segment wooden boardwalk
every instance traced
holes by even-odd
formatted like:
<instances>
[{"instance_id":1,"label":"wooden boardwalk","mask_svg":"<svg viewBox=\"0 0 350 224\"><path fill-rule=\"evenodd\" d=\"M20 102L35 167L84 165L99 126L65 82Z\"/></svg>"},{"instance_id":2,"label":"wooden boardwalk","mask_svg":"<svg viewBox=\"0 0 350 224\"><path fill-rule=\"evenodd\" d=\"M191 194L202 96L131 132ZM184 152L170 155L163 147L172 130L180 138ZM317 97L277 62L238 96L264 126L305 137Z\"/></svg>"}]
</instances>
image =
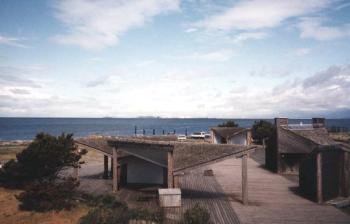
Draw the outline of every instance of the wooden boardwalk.
<instances>
[{"instance_id":1,"label":"wooden boardwalk","mask_svg":"<svg viewBox=\"0 0 350 224\"><path fill-rule=\"evenodd\" d=\"M323 223L335 223L350 224L350 216L344 213L332 206L328 205L319 205L302 197L298 193L298 183L264 169L261 165L252 159L248 159L248 178L249 206L243 206L241 202L241 159L228 159L221 162L208 166L213 170L216 179L229 199L232 206L238 216L240 222L244 224L255 224L259 223L263 224L286 223L304 224Z\"/></svg>"},{"instance_id":2,"label":"wooden boardwalk","mask_svg":"<svg viewBox=\"0 0 350 224\"><path fill-rule=\"evenodd\" d=\"M182 194L182 207L175 209L166 209L166 216L168 219L173 219L173 222L169 220L167 223L176 223L181 219L186 210L193 207L197 203L208 210L210 214L212 223L225 224L230 223L234 224L239 223L238 218L230 204L229 198L225 195L222 189L213 176L203 176L204 169L196 169L180 178L180 183Z\"/></svg>"}]
</instances>

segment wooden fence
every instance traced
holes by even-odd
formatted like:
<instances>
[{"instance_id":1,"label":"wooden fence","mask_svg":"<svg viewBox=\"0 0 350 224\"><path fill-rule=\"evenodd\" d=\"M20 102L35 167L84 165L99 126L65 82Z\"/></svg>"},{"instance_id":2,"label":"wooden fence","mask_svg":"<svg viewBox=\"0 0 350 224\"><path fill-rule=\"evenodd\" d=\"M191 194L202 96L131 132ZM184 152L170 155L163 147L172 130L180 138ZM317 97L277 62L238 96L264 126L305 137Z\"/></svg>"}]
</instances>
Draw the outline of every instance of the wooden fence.
<instances>
[{"instance_id":1,"label":"wooden fence","mask_svg":"<svg viewBox=\"0 0 350 224\"><path fill-rule=\"evenodd\" d=\"M156 223L152 221L140 220L129 220L129 223L127 224L156 224Z\"/></svg>"}]
</instances>

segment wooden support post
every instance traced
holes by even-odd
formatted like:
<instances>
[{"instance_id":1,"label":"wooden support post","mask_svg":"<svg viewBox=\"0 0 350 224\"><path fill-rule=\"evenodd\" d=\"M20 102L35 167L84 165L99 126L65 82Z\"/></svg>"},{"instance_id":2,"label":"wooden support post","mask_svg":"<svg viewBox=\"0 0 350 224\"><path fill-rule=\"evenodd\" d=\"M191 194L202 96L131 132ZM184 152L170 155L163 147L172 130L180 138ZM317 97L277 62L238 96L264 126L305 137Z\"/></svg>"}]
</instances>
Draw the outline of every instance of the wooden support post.
<instances>
[{"instance_id":1,"label":"wooden support post","mask_svg":"<svg viewBox=\"0 0 350 224\"><path fill-rule=\"evenodd\" d=\"M248 180L247 163L247 154L244 154L242 157L242 201L244 205L248 205Z\"/></svg>"},{"instance_id":2,"label":"wooden support post","mask_svg":"<svg viewBox=\"0 0 350 224\"><path fill-rule=\"evenodd\" d=\"M177 176L174 176L174 188L179 188L179 178L181 177Z\"/></svg>"},{"instance_id":3,"label":"wooden support post","mask_svg":"<svg viewBox=\"0 0 350 224\"><path fill-rule=\"evenodd\" d=\"M113 164L112 162L113 166L112 170L113 172L113 176L112 180L113 182L112 187L113 185L113 191L114 193L118 191L118 187L117 170L117 149L115 148L113 148Z\"/></svg>"},{"instance_id":4,"label":"wooden support post","mask_svg":"<svg viewBox=\"0 0 350 224\"><path fill-rule=\"evenodd\" d=\"M73 177L77 180L79 181L79 167L77 167L73 169Z\"/></svg>"},{"instance_id":5,"label":"wooden support post","mask_svg":"<svg viewBox=\"0 0 350 224\"><path fill-rule=\"evenodd\" d=\"M322 203L323 202L322 185L322 153L320 152L318 152L316 158L317 156L316 160L317 178L317 201L318 203Z\"/></svg>"},{"instance_id":6,"label":"wooden support post","mask_svg":"<svg viewBox=\"0 0 350 224\"><path fill-rule=\"evenodd\" d=\"M168 179L167 177L168 183L168 188L173 188L174 186L173 169L173 153L172 151L168 151L168 157L167 161L168 169L167 168L168 172Z\"/></svg>"},{"instance_id":7,"label":"wooden support post","mask_svg":"<svg viewBox=\"0 0 350 224\"><path fill-rule=\"evenodd\" d=\"M251 131L250 130L246 132L246 142L248 146L250 146L252 142Z\"/></svg>"},{"instance_id":8,"label":"wooden support post","mask_svg":"<svg viewBox=\"0 0 350 224\"><path fill-rule=\"evenodd\" d=\"M109 174L109 178L110 176L112 179L113 173L113 158L112 156L110 160L111 160L110 169Z\"/></svg>"},{"instance_id":9,"label":"wooden support post","mask_svg":"<svg viewBox=\"0 0 350 224\"><path fill-rule=\"evenodd\" d=\"M104 179L108 179L108 156L104 155L104 170L103 177Z\"/></svg>"},{"instance_id":10,"label":"wooden support post","mask_svg":"<svg viewBox=\"0 0 350 224\"><path fill-rule=\"evenodd\" d=\"M345 197L349 197L350 195L350 176L349 170L350 164L350 159L349 155L350 153L346 151L341 152L343 153L343 173L342 171L343 177L342 181L343 189L343 196Z\"/></svg>"}]
</instances>

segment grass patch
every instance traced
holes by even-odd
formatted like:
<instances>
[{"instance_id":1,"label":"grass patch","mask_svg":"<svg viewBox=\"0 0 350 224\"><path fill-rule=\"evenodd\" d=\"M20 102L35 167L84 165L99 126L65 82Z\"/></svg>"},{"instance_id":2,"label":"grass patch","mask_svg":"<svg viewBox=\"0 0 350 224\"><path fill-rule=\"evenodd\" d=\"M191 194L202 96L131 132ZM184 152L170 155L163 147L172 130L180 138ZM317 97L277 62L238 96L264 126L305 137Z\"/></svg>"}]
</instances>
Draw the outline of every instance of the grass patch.
<instances>
[{"instance_id":1,"label":"grass patch","mask_svg":"<svg viewBox=\"0 0 350 224\"><path fill-rule=\"evenodd\" d=\"M16 159L16 154L24 150L28 145L28 144L8 144L4 145L0 145L0 161L7 161L12 159Z\"/></svg>"},{"instance_id":2,"label":"grass patch","mask_svg":"<svg viewBox=\"0 0 350 224\"><path fill-rule=\"evenodd\" d=\"M22 191L18 190L11 190L0 187L0 219L2 224L12 224L16 223L27 224L35 224L39 223L54 224L73 224L78 223L80 218L88 213L89 207L82 203L81 203L76 207L69 211L65 210L57 212L53 211L49 212L44 212L40 213L34 212L23 211L19 209L19 201L15 197L15 195L19 195Z\"/></svg>"}]
</instances>

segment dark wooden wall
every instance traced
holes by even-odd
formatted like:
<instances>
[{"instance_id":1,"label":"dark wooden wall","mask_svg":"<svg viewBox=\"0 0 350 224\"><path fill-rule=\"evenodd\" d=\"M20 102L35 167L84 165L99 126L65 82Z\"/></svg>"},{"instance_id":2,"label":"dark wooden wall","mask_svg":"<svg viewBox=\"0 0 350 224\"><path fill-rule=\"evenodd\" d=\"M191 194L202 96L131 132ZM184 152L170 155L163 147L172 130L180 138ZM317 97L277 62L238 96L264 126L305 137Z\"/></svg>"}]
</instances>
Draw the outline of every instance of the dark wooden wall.
<instances>
[{"instance_id":1,"label":"dark wooden wall","mask_svg":"<svg viewBox=\"0 0 350 224\"><path fill-rule=\"evenodd\" d=\"M326 201L341 195L345 195L345 191L342 189L344 185L348 178L345 178L343 170L344 168L342 160L343 160L343 151L335 147L331 147L327 150L321 150L323 151L316 150L312 153L304 157L301 161L299 169L299 186L302 193L308 198L315 201L318 201L317 194L317 153L321 153L322 157L321 163L322 195L322 201Z\"/></svg>"}]
</instances>

